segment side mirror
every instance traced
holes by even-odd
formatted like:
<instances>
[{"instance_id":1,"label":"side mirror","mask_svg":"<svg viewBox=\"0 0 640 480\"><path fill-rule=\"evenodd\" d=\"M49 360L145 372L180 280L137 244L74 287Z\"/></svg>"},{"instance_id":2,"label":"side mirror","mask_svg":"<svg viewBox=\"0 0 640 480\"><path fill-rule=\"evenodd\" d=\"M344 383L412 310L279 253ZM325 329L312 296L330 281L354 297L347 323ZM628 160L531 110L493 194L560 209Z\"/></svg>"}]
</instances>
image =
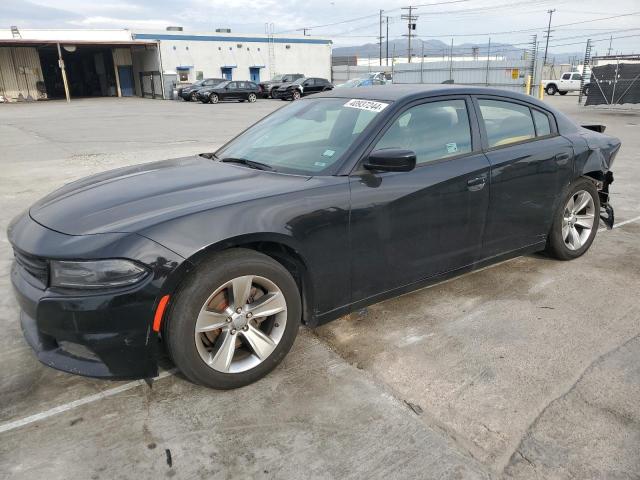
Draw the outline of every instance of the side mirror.
<instances>
[{"instance_id":1,"label":"side mirror","mask_svg":"<svg viewBox=\"0 0 640 480\"><path fill-rule=\"evenodd\" d=\"M388 149L382 149L371 152L363 164L364 168L371 170L395 172L412 171L416 165L416 153L411 150L395 148Z\"/></svg>"}]
</instances>

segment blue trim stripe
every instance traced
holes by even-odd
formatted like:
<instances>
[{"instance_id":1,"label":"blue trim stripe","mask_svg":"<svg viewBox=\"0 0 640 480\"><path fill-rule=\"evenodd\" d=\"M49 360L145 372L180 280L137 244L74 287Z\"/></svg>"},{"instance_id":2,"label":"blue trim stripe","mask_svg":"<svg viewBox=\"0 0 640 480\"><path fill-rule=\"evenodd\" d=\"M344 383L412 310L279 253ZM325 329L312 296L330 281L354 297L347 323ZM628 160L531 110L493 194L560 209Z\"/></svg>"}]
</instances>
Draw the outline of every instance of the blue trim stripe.
<instances>
[{"instance_id":1,"label":"blue trim stripe","mask_svg":"<svg viewBox=\"0 0 640 480\"><path fill-rule=\"evenodd\" d=\"M242 42L263 43L268 43L268 37L240 37L226 36L204 35L173 35L163 34L133 33L134 39L163 40L190 41L216 41L242 43ZM331 40L317 39L287 38L281 38L273 37L274 43L299 44L331 44Z\"/></svg>"}]
</instances>

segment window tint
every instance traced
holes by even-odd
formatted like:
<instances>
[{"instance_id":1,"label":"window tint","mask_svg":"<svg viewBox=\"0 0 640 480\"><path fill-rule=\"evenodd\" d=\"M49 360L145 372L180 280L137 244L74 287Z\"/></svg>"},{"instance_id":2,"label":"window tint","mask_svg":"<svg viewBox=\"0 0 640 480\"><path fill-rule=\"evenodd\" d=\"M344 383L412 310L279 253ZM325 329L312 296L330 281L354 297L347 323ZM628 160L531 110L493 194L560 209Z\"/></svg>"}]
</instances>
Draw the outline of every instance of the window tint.
<instances>
[{"instance_id":1,"label":"window tint","mask_svg":"<svg viewBox=\"0 0 640 480\"><path fill-rule=\"evenodd\" d=\"M237 82L231 82L226 86L230 89L236 89L237 87Z\"/></svg>"},{"instance_id":2,"label":"window tint","mask_svg":"<svg viewBox=\"0 0 640 480\"><path fill-rule=\"evenodd\" d=\"M545 136L551 134L551 130L549 118L547 115L540 111L532 109L533 116L535 124L537 136Z\"/></svg>"},{"instance_id":3,"label":"window tint","mask_svg":"<svg viewBox=\"0 0 640 480\"><path fill-rule=\"evenodd\" d=\"M484 122L488 138L489 147L493 147L505 145L529 139L534 138L535 134L534 126L531 114L529 108L525 106L509 102L480 99L479 102L481 114Z\"/></svg>"},{"instance_id":4,"label":"window tint","mask_svg":"<svg viewBox=\"0 0 640 480\"><path fill-rule=\"evenodd\" d=\"M577 73L574 73L572 76L572 80L581 80L581 75Z\"/></svg>"},{"instance_id":5,"label":"window tint","mask_svg":"<svg viewBox=\"0 0 640 480\"><path fill-rule=\"evenodd\" d=\"M565 80L569 80L571 76L571 74L569 73L565 73L564 75L563 73L562 79Z\"/></svg>"},{"instance_id":6,"label":"window tint","mask_svg":"<svg viewBox=\"0 0 640 480\"><path fill-rule=\"evenodd\" d=\"M314 86L316 83L315 79L311 78L304 81L303 84L306 86Z\"/></svg>"},{"instance_id":7,"label":"window tint","mask_svg":"<svg viewBox=\"0 0 640 480\"><path fill-rule=\"evenodd\" d=\"M410 108L398 118L379 141L374 149L395 148L411 149L416 153L418 165L439 159L471 152L471 136L470 127L465 100L449 100L423 104Z\"/></svg>"}]
</instances>

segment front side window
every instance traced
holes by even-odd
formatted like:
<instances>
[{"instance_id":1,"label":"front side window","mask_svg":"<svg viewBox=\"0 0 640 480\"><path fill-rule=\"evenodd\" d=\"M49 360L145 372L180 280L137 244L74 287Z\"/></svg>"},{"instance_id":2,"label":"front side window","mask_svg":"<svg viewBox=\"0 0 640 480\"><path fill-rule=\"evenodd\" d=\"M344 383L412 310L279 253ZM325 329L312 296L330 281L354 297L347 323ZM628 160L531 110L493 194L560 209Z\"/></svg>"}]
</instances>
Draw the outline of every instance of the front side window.
<instances>
[{"instance_id":1,"label":"front side window","mask_svg":"<svg viewBox=\"0 0 640 480\"><path fill-rule=\"evenodd\" d=\"M528 107L518 104L502 101L481 99L478 101L480 108L481 114L487 134L489 147L497 147L530 139L535 138L535 131L532 117Z\"/></svg>"},{"instance_id":2,"label":"front side window","mask_svg":"<svg viewBox=\"0 0 640 480\"><path fill-rule=\"evenodd\" d=\"M372 112L353 100L341 98L321 98L296 101L265 118L215 153L219 159L243 159L264 164L279 172L307 175L324 174L339 163L343 155L375 118L389 104L382 102L363 102L377 104L380 110Z\"/></svg>"},{"instance_id":3,"label":"front side window","mask_svg":"<svg viewBox=\"0 0 640 480\"><path fill-rule=\"evenodd\" d=\"M409 149L415 152L418 164L424 164L435 160L472 152L470 125L465 101L461 99L432 102L411 107L397 118L376 145L374 150L393 148Z\"/></svg>"},{"instance_id":4,"label":"front side window","mask_svg":"<svg viewBox=\"0 0 640 480\"><path fill-rule=\"evenodd\" d=\"M571 74L569 73L565 73L567 74L563 74L562 79L565 80L569 80L571 76Z\"/></svg>"}]
</instances>

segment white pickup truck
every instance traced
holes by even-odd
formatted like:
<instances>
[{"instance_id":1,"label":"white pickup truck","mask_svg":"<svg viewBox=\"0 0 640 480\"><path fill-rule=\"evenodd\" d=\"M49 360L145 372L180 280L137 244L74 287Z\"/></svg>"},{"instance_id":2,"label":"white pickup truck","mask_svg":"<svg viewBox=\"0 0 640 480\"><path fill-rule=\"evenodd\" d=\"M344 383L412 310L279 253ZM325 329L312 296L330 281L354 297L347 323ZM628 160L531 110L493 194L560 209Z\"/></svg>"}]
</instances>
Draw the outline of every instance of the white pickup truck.
<instances>
[{"instance_id":1,"label":"white pickup truck","mask_svg":"<svg viewBox=\"0 0 640 480\"><path fill-rule=\"evenodd\" d=\"M561 75L560 79L548 80L543 80L543 84L545 85L545 91L547 95L555 95L555 93L559 93L560 95L564 95L569 92L574 91L579 91L581 83L582 77L581 73L577 72L566 72ZM588 94L589 80L588 75L585 79L584 88L584 94Z\"/></svg>"}]
</instances>

